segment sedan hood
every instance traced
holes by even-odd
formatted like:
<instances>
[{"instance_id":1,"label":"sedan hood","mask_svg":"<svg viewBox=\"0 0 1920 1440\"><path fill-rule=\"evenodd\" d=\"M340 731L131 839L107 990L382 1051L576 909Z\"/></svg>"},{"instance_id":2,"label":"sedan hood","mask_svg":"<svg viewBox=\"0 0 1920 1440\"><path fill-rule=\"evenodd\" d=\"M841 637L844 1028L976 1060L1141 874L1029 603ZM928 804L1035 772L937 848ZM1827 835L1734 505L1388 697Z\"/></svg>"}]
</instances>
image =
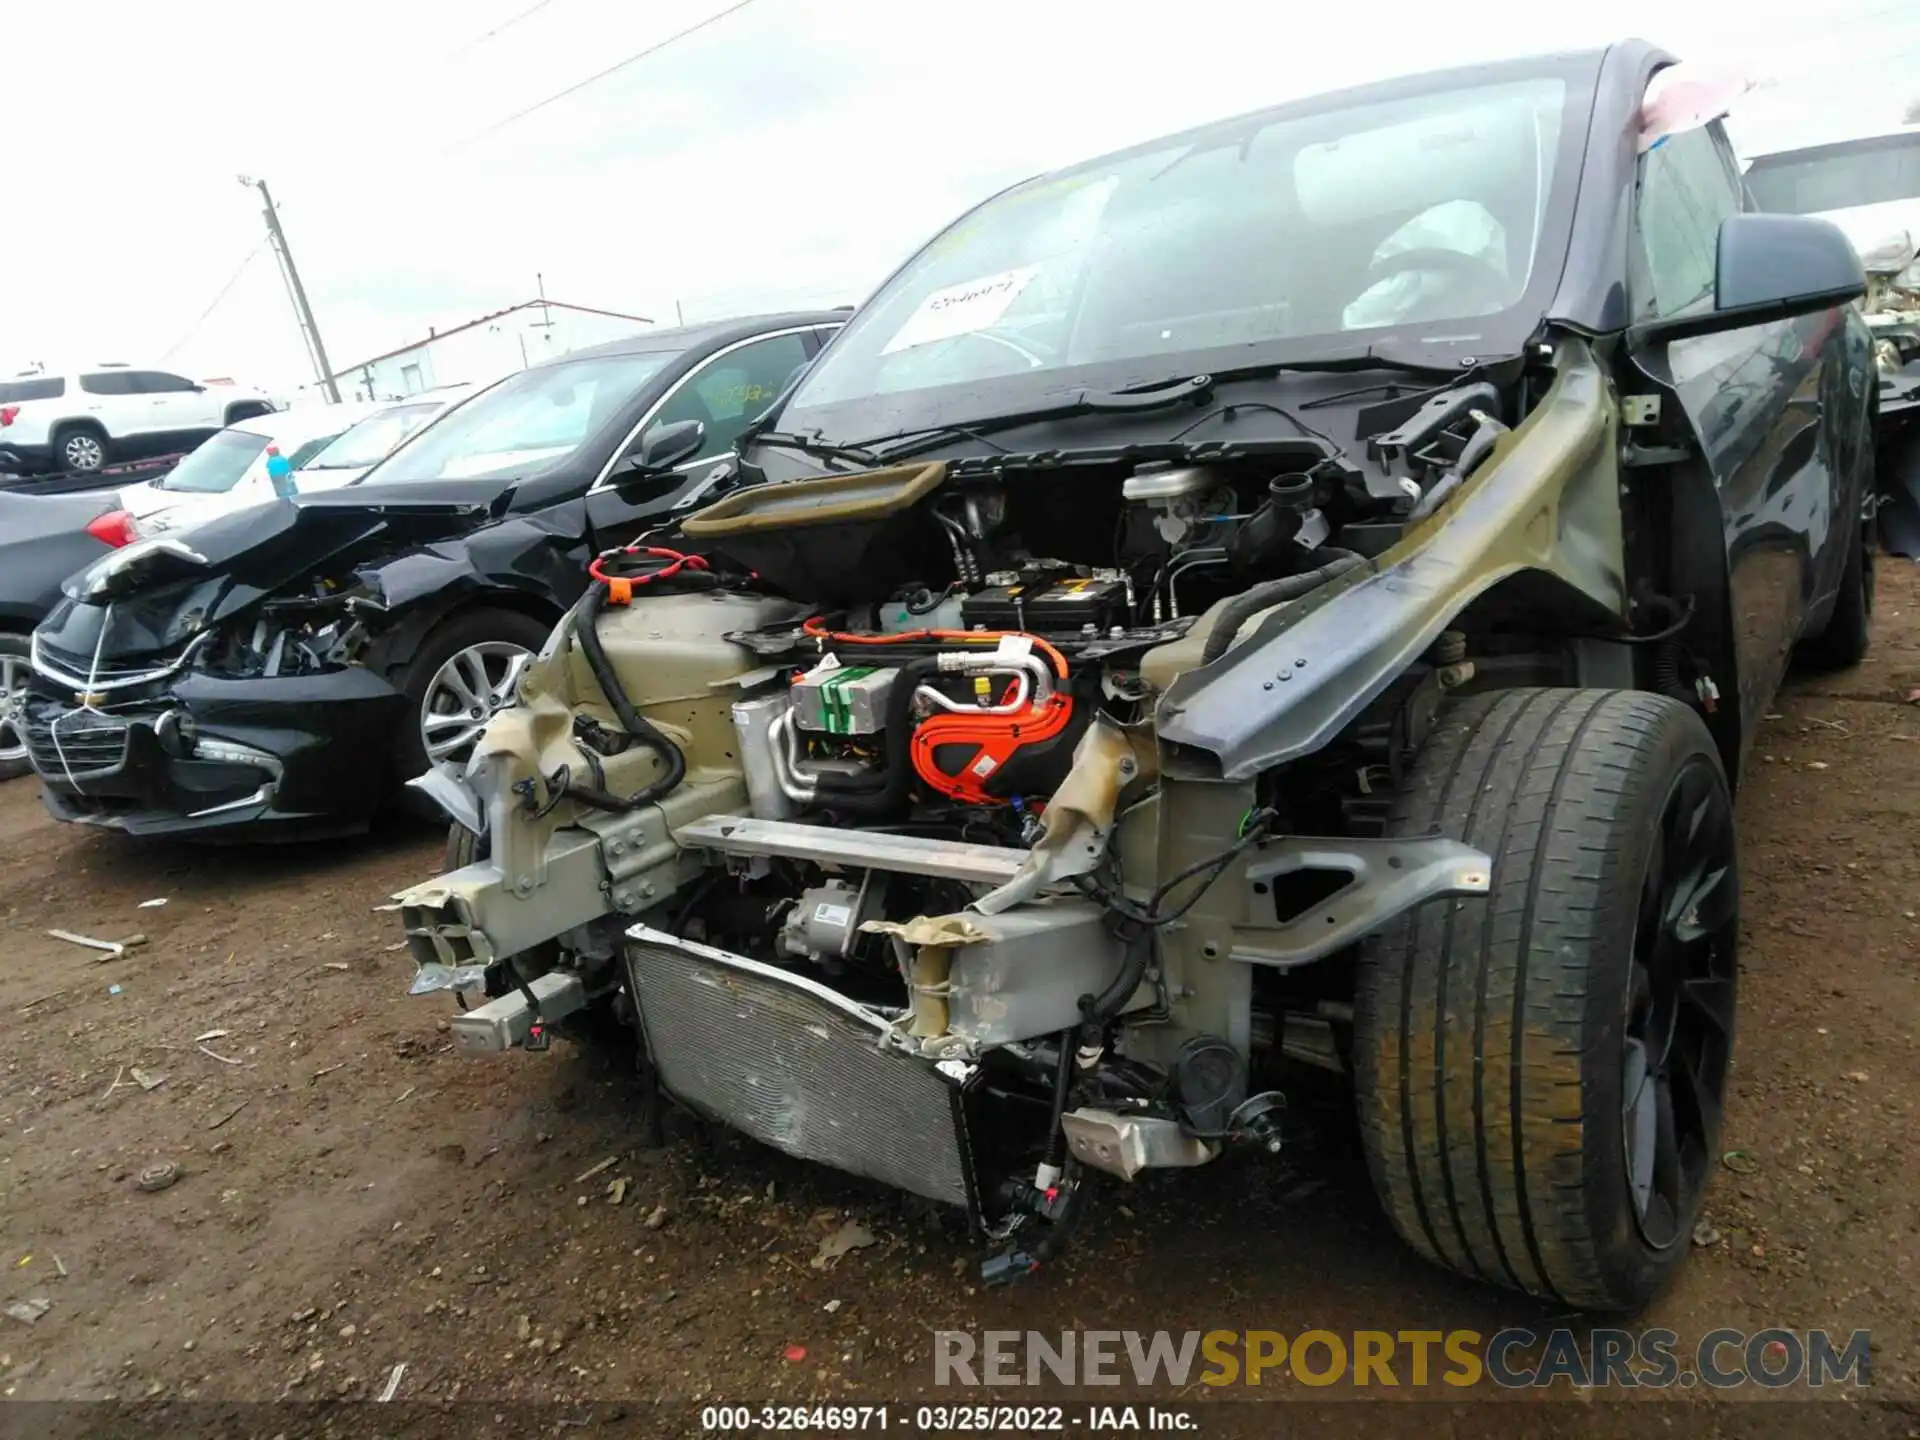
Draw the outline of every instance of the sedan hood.
<instances>
[{"instance_id":1,"label":"sedan hood","mask_svg":"<svg viewBox=\"0 0 1920 1440\"><path fill-rule=\"evenodd\" d=\"M291 477L297 490L302 494L319 493L342 488L354 484L369 471L372 466L346 467L307 468L295 471Z\"/></svg>"},{"instance_id":2,"label":"sedan hood","mask_svg":"<svg viewBox=\"0 0 1920 1440\"><path fill-rule=\"evenodd\" d=\"M511 500L513 485L488 482L475 485L435 485L427 496L419 488L362 489L277 500L214 517L198 525L145 539L113 552L65 582L66 597L39 627L38 640L70 667L99 661L117 666L165 660L210 627L272 597L311 594L319 583L390 552L467 533L502 513Z\"/></svg>"},{"instance_id":3,"label":"sedan hood","mask_svg":"<svg viewBox=\"0 0 1920 1440\"><path fill-rule=\"evenodd\" d=\"M1853 244L1865 263L1878 265L1887 271L1897 273L1913 261L1920 248L1920 200L1896 200L1818 212L1816 218L1825 219L1838 226Z\"/></svg>"}]
</instances>

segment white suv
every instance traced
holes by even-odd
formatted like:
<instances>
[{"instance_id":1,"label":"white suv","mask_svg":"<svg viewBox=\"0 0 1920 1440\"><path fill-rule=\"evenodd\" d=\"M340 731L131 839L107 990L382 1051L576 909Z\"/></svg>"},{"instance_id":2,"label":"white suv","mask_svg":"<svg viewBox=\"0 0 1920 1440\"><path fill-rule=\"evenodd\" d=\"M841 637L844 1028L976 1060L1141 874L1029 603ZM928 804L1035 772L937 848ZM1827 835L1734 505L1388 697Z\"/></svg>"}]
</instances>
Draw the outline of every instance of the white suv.
<instances>
[{"instance_id":1,"label":"white suv","mask_svg":"<svg viewBox=\"0 0 1920 1440\"><path fill-rule=\"evenodd\" d=\"M113 461L186 450L237 420L271 412L277 407L264 392L228 381L196 382L174 373L103 363L90 369L61 372L29 372L0 379L0 467L22 471L96 471Z\"/></svg>"}]
</instances>

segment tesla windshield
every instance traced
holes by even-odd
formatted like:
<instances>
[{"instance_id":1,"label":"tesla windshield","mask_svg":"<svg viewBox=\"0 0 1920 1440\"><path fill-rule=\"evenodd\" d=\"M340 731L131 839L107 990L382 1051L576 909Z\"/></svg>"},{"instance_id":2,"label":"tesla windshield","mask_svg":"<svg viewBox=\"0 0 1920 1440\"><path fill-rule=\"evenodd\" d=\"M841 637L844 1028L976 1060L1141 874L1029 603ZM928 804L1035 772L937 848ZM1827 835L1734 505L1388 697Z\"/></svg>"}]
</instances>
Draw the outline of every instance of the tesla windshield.
<instances>
[{"instance_id":1,"label":"tesla windshield","mask_svg":"<svg viewBox=\"0 0 1920 1440\"><path fill-rule=\"evenodd\" d=\"M1373 98L1335 97L1208 127L1026 183L975 208L921 251L875 295L817 362L779 420L782 430L808 430L810 413L869 396L905 401L940 390L957 397L1023 375L1057 387L1079 368L1130 366L1143 378L1179 369L1164 357L1217 351L1302 356L1373 340L1389 329L1419 327L1416 338L1465 342L1487 333L1487 318L1516 309L1538 272L1555 281L1559 265L1543 262L1577 170L1574 75L1538 67L1495 82Z\"/></svg>"}]
</instances>

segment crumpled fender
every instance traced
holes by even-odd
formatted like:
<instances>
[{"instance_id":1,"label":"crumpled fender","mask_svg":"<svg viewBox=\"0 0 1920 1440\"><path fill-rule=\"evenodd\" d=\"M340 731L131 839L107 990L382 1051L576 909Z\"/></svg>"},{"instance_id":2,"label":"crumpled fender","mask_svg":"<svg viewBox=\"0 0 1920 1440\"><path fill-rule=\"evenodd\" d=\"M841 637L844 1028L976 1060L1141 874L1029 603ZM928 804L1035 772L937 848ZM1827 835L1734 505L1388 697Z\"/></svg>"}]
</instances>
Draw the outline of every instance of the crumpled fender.
<instances>
[{"instance_id":1,"label":"crumpled fender","mask_svg":"<svg viewBox=\"0 0 1920 1440\"><path fill-rule=\"evenodd\" d=\"M1093 870L1105 856L1122 790L1155 776L1154 756L1140 753L1131 734L1102 717L1084 732L1075 748L1072 767L1047 804L1042 834L1013 878L973 903L973 909L984 915L997 915L1031 900L1044 888Z\"/></svg>"},{"instance_id":2,"label":"crumpled fender","mask_svg":"<svg viewBox=\"0 0 1920 1440\"><path fill-rule=\"evenodd\" d=\"M1164 691L1154 717L1161 744L1203 752L1217 759L1219 778L1240 781L1324 747L1436 640L1465 606L1503 580L1527 570L1547 572L1614 615L1624 615L1627 601L1617 469L1617 405L1608 378L1583 341L1569 337L1556 350L1557 379L1539 403L1452 499L1375 561L1296 603L1268 613L1253 634L1210 664L1201 664L1207 618L1181 639L1145 656L1143 677Z\"/></svg>"}]
</instances>

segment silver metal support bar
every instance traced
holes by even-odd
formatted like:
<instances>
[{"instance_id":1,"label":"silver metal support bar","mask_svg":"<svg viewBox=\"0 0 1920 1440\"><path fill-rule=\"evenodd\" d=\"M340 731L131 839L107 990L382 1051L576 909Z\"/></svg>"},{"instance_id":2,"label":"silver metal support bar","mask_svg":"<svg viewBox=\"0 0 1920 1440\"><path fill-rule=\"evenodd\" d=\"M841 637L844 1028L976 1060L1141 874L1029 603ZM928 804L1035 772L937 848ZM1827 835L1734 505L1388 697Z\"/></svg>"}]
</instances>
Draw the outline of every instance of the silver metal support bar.
<instances>
[{"instance_id":1,"label":"silver metal support bar","mask_svg":"<svg viewBox=\"0 0 1920 1440\"><path fill-rule=\"evenodd\" d=\"M517 989L450 1019L449 1028L458 1052L467 1056L502 1053L525 1043L531 1031L534 1017L524 995ZM554 971L534 978L528 986L538 1001L543 1020L558 1019L585 1006L586 992L579 976L567 971Z\"/></svg>"},{"instance_id":2,"label":"silver metal support bar","mask_svg":"<svg viewBox=\"0 0 1920 1440\"><path fill-rule=\"evenodd\" d=\"M678 828L675 835L681 845L741 856L778 856L852 868L863 868L952 879L975 884L1000 885L1012 879L1028 856L1027 850L868 831L858 831L737 816L710 816Z\"/></svg>"},{"instance_id":3,"label":"silver metal support bar","mask_svg":"<svg viewBox=\"0 0 1920 1440\"><path fill-rule=\"evenodd\" d=\"M1266 842L1245 871L1246 919L1232 931L1231 959L1283 969L1323 958L1375 932L1418 905L1443 897L1486 895L1490 888L1491 861L1485 854L1462 843L1441 838L1389 839L1289 836ZM1275 879L1303 870L1344 872L1353 878L1345 888L1283 921L1278 919L1272 891Z\"/></svg>"}]
</instances>

